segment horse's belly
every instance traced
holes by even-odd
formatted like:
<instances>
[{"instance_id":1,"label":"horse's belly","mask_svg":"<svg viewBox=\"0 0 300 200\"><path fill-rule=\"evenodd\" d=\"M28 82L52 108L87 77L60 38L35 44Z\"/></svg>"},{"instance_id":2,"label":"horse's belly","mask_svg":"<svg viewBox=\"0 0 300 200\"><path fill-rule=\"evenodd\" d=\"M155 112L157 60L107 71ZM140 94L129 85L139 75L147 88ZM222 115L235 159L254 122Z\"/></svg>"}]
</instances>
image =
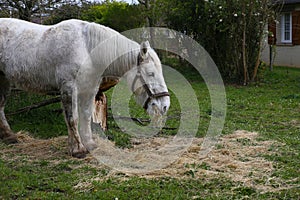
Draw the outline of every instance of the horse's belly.
<instances>
[{"instance_id":1,"label":"horse's belly","mask_svg":"<svg viewBox=\"0 0 300 200\"><path fill-rule=\"evenodd\" d=\"M22 73L24 74L20 74L8 75L8 78L10 81L16 88L21 89L27 91L41 93L47 93L52 92L60 90L59 89L55 80L56 79L51 76L42 76L31 73L32 74Z\"/></svg>"},{"instance_id":2,"label":"horse's belly","mask_svg":"<svg viewBox=\"0 0 300 200\"><path fill-rule=\"evenodd\" d=\"M22 90L37 93L47 94L59 92L59 89L56 87L52 85L45 85L45 84L42 86L37 84L33 84L28 82L17 82L16 84L15 82L15 87Z\"/></svg>"}]
</instances>

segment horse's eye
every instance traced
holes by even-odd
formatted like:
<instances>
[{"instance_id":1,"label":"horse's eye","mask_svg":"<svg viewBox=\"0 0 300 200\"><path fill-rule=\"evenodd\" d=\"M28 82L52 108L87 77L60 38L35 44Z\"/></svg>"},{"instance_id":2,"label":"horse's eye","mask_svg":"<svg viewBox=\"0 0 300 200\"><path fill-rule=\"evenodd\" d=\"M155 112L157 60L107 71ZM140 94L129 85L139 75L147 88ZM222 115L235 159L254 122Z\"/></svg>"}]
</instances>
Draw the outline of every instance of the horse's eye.
<instances>
[{"instance_id":1,"label":"horse's eye","mask_svg":"<svg viewBox=\"0 0 300 200\"><path fill-rule=\"evenodd\" d=\"M155 76L154 72L148 72L148 76L153 77Z\"/></svg>"}]
</instances>

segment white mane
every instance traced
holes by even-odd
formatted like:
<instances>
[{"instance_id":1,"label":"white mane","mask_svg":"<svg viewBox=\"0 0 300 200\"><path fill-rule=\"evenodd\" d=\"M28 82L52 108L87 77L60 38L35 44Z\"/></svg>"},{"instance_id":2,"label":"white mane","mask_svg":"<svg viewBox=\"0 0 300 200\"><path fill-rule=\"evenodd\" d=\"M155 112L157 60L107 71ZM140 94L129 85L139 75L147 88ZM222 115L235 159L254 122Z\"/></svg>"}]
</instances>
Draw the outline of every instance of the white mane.
<instances>
[{"instance_id":1,"label":"white mane","mask_svg":"<svg viewBox=\"0 0 300 200\"><path fill-rule=\"evenodd\" d=\"M137 43L129 39L117 32L111 29L99 24L91 23L85 27L86 35L87 47L90 52L95 51L96 60L100 59L99 54L102 52L97 52L98 45L101 45L101 49L105 49L105 58L101 57L101 59L107 60L104 63L110 63L103 74L104 77L110 76L117 77L121 77L133 67L137 65L138 55L140 51L140 44ZM155 52L151 49L149 52L149 55L155 64L160 73L162 71L160 60Z\"/></svg>"},{"instance_id":2,"label":"white mane","mask_svg":"<svg viewBox=\"0 0 300 200\"><path fill-rule=\"evenodd\" d=\"M119 33L113 30L101 25L93 23L89 23L85 28L86 40L88 50L92 56L94 62L106 63L106 67L104 76L116 76L120 77L132 67L137 65L137 59L139 51L140 45L134 41L130 40ZM105 51L103 53L100 51Z\"/></svg>"}]
</instances>

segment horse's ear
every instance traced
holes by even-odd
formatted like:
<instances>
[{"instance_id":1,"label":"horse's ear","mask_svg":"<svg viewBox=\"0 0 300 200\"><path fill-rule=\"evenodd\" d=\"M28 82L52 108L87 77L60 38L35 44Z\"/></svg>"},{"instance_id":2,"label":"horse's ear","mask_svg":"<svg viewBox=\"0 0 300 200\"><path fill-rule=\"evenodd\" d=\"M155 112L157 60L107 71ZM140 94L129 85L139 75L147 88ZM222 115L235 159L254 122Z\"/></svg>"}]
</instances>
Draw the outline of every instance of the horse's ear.
<instances>
[{"instance_id":1,"label":"horse's ear","mask_svg":"<svg viewBox=\"0 0 300 200\"><path fill-rule=\"evenodd\" d=\"M148 41L144 41L146 42L142 42L140 46L140 54L143 60L145 60L148 56L148 52L150 48L150 45Z\"/></svg>"}]
</instances>

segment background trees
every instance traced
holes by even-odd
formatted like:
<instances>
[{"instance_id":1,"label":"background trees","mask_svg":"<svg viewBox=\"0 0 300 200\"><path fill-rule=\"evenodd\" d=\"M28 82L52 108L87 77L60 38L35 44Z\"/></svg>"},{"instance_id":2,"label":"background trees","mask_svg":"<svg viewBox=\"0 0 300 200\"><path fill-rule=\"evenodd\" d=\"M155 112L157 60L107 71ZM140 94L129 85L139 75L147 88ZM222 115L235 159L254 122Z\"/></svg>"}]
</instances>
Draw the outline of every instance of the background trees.
<instances>
[{"instance_id":1,"label":"background trees","mask_svg":"<svg viewBox=\"0 0 300 200\"><path fill-rule=\"evenodd\" d=\"M184 1L178 0L156 0L165 5L162 9L162 13L166 13L164 17L168 27L182 32L192 37L202 45L210 54L216 63L223 77L228 81L246 84L256 79L257 73L260 63L260 55L262 42L266 33L265 28L268 20L274 13L271 0L229 0L225 1L221 0L188 0Z\"/></svg>"},{"instance_id":2,"label":"background trees","mask_svg":"<svg viewBox=\"0 0 300 200\"><path fill-rule=\"evenodd\" d=\"M145 23L144 19L139 5L130 5L124 2L111 1L107 1L101 4L91 5L88 9L84 10L81 16L81 19L94 22L108 26L120 32L135 28L142 27Z\"/></svg>"},{"instance_id":3,"label":"background trees","mask_svg":"<svg viewBox=\"0 0 300 200\"><path fill-rule=\"evenodd\" d=\"M33 15L37 14L46 13L48 9L49 10L54 9L56 5L64 3L64 1L62 0L0 0L0 4L2 12L7 16L16 17L27 21L31 21Z\"/></svg>"},{"instance_id":4,"label":"background trees","mask_svg":"<svg viewBox=\"0 0 300 200\"><path fill-rule=\"evenodd\" d=\"M82 11L86 8L87 4L83 2L80 5L76 3L66 3L58 6L57 8L49 10L47 14L48 14L48 16L43 22L43 24L55 24L60 22L64 20L73 19L80 19Z\"/></svg>"}]
</instances>

